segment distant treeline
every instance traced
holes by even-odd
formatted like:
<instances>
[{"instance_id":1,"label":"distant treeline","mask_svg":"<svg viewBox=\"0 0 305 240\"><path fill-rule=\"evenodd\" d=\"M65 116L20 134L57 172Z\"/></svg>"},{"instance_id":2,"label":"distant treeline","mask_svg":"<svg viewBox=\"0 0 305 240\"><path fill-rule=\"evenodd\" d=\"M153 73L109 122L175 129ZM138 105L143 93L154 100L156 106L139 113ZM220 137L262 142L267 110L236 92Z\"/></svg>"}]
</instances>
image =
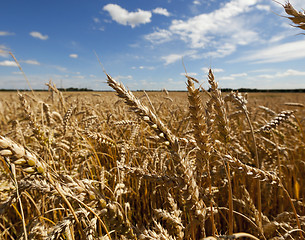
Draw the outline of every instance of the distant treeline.
<instances>
[{"instance_id":1,"label":"distant treeline","mask_svg":"<svg viewBox=\"0 0 305 240\"><path fill-rule=\"evenodd\" d=\"M221 91L224 92L238 91L239 92L262 92L281 93L304 93L305 89L266 89L246 88L232 89L230 88L221 88ZM68 92L78 92L76 91L83 92L88 92L92 91L99 92L111 92L111 90L96 90L85 88L75 88L71 87L69 88L58 88L59 91ZM11 91L32 91L28 89L0 89L0 91L6 92ZM167 90L170 92L186 92L186 90ZM162 90L145 90L147 92L159 92ZM46 89L34 89L34 91L49 91ZM138 92L142 92L143 90L135 90Z\"/></svg>"},{"instance_id":2,"label":"distant treeline","mask_svg":"<svg viewBox=\"0 0 305 240\"><path fill-rule=\"evenodd\" d=\"M255 89L247 88L239 88L237 91L240 92L281 92L285 93L285 92L289 93L294 92L305 92L305 89L259 89L253 88ZM224 88L222 88L221 91L223 92L227 92L236 91L236 90L237 89Z\"/></svg>"},{"instance_id":3,"label":"distant treeline","mask_svg":"<svg viewBox=\"0 0 305 240\"><path fill-rule=\"evenodd\" d=\"M253 88L255 89L249 88L241 88L237 89L225 88L220 88L221 91L224 92L238 91L239 92L267 92L282 93L286 93L284 92L291 93L304 93L305 91L305 89L259 89ZM166 90L169 92L186 92L186 90ZM144 90L147 92L158 92L161 90ZM142 90L136 90L139 92L144 91ZM210 92L210 89L206 91Z\"/></svg>"},{"instance_id":4,"label":"distant treeline","mask_svg":"<svg viewBox=\"0 0 305 240\"><path fill-rule=\"evenodd\" d=\"M92 89L84 88L75 88L71 87L69 88L58 88L59 91L94 91Z\"/></svg>"}]
</instances>

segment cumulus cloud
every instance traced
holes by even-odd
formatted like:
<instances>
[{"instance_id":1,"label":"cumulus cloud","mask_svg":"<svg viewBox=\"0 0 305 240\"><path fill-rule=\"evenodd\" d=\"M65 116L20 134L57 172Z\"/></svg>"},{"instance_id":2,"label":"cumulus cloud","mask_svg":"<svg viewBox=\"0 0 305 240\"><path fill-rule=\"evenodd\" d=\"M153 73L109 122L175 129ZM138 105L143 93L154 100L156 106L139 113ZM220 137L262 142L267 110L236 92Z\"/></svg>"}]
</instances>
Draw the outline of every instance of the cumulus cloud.
<instances>
[{"instance_id":1,"label":"cumulus cloud","mask_svg":"<svg viewBox=\"0 0 305 240\"><path fill-rule=\"evenodd\" d=\"M0 31L0 36L6 36L15 35L15 33L4 31Z\"/></svg>"},{"instance_id":2,"label":"cumulus cloud","mask_svg":"<svg viewBox=\"0 0 305 240\"><path fill-rule=\"evenodd\" d=\"M0 62L0 66L4 66L13 67L17 66L16 62L8 60L5 60Z\"/></svg>"},{"instance_id":3,"label":"cumulus cloud","mask_svg":"<svg viewBox=\"0 0 305 240\"><path fill-rule=\"evenodd\" d=\"M70 54L69 57L72 58L76 58L74 59L78 58L78 54Z\"/></svg>"},{"instance_id":4,"label":"cumulus cloud","mask_svg":"<svg viewBox=\"0 0 305 240\"><path fill-rule=\"evenodd\" d=\"M168 29L157 29L152 33L145 36L145 39L155 43L160 43L167 42L174 39L180 39L186 43L188 48L199 49L208 49L211 51L204 56L223 57L231 54L236 51L237 45L248 45L260 39L259 34L254 29L254 25L257 23L252 23L247 13L257 9L255 7L261 0L232 0L223 4L217 9L211 12L200 14L185 20L179 19L174 19ZM201 3L199 1L192 2L195 4ZM265 12L265 8L259 7Z\"/></svg>"},{"instance_id":5,"label":"cumulus cloud","mask_svg":"<svg viewBox=\"0 0 305 240\"><path fill-rule=\"evenodd\" d=\"M108 12L113 20L118 23L126 26L127 25L131 26L133 28L141 24L145 24L150 22L151 20L152 14L150 11L146 11L139 9L137 11L133 12L128 12L127 10L116 4L108 4L103 7L103 10Z\"/></svg>"},{"instance_id":6,"label":"cumulus cloud","mask_svg":"<svg viewBox=\"0 0 305 240\"><path fill-rule=\"evenodd\" d=\"M49 38L48 35L44 35L39 32L33 31L29 33L32 37L37 38L41 40L47 40Z\"/></svg>"},{"instance_id":7,"label":"cumulus cloud","mask_svg":"<svg viewBox=\"0 0 305 240\"><path fill-rule=\"evenodd\" d=\"M170 16L170 14L167 9L163 8L155 8L154 10L153 8L153 13L161 15L168 16L166 17Z\"/></svg>"},{"instance_id":8,"label":"cumulus cloud","mask_svg":"<svg viewBox=\"0 0 305 240\"><path fill-rule=\"evenodd\" d=\"M169 29L172 32L178 35L183 40L190 43L192 47L197 48L201 48L206 46L211 40L220 35L225 36L224 39L229 39L233 41L231 42L241 41L246 44L252 41L257 37L255 32L249 29L237 18L239 15L249 11L251 6L255 4L258 0L231 0L222 7L210 13L198 15L187 20L173 20L172 24Z\"/></svg>"}]
</instances>

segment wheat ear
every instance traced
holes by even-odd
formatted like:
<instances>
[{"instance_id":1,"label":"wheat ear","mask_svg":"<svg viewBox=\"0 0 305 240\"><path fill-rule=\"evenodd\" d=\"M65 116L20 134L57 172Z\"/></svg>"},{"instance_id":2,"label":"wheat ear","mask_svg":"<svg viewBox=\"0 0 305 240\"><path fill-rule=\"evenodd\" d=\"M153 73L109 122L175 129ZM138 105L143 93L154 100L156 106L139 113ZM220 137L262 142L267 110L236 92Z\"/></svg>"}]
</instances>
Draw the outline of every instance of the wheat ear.
<instances>
[{"instance_id":1,"label":"wheat ear","mask_svg":"<svg viewBox=\"0 0 305 240\"><path fill-rule=\"evenodd\" d=\"M204 168L204 164L208 165L207 166L207 170L209 185L209 190L210 194L212 190L212 183L210 171L210 153L211 149L210 138L208 132L208 128L205 119L203 104L201 100L200 93L200 89L195 88L193 81L198 82L197 80L191 77L186 75L187 79L188 100L190 105L189 108L191 114L191 118L193 123L194 135L197 145L200 149L197 154L196 161L197 169L197 173L199 177L199 185L200 187L201 178ZM211 208L211 219L213 230L214 235L216 228L214 224L213 207L213 201L211 201L210 210Z\"/></svg>"},{"instance_id":2,"label":"wheat ear","mask_svg":"<svg viewBox=\"0 0 305 240\"><path fill-rule=\"evenodd\" d=\"M9 169L10 170L11 178L16 188L16 192L22 218L23 229L25 238L27 240L27 233L25 225L25 221L22 204L19 193L19 189L16 177L16 170L15 166L21 166L24 172L31 173L38 173L43 174L46 172L46 168L45 164L39 161L34 154L30 153L30 152L20 145L7 138L0 135L0 159L4 159L4 161Z\"/></svg>"},{"instance_id":3,"label":"wheat ear","mask_svg":"<svg viewBox=\"0 0 305 240\"><path fill-rule=\"evenodd\" d=\"M220 140L225 143L228 143L230 140L230 129L226 111L224 102L223 98L222 98L220 89L218 88L218 84L215 80L212 70L210 68L208 75L208 81L211 87L210 89L211 93L211 96L213 100L214 108L216 112L215 116L219 134Z\"/></svg>"},{"instance_id":4,"label":"wheat ear","mask_svg":"<svg viewBox=\"0 0 305 240\"><path fill-rule=\"evenodd\" d=\"M188 97L190 105L189 107L191 115L191 119L192 119L194 125L193 130L194 128L194 136L196 140L197 146L199 147L200 151L200 157L197 164L197 168L202 169L203 169L203 163L202 161L208 160L210 156L211 147L210 144L210 138L208 133L207 132L207 126L205 120L203 104L201 100L200 93L199 89L195 88L194 83L194 78L187 76L187 81Z\"/></svg>"},{"instance_id":5,"label":"wheat ear","mask_svg":"<svg viewBox=\"0 0 305 240\"><path fill-rule=\"evenodd\" d=\"M41 128L37 122L35 117L32 111L31 110L30 106L24 96L19 92L18 93L19 99L24 110L26 114L29 119L29 124L32 129L33 133L36 138L42 145L46 146L49 144L49 140L46 136L44 132Z\"/></svg>"},{"instance_id":6,"label":"wheat ear","mask_svg":"<svg viewBox=\"0 0 305 240\"><path fill-rule=\"evenodd\" d=\"M292 17L288 17L286 18L290 19L295 25L292 26L297 27L303 30L305 30L305 11L302 12L300 11L295 10L293 6L288 2L284 5L283 6L284 8L286 13Z\"/></svg>"},{"instance_id":7,"label":"wheat ear","mask_svg":"<svg viewBox=\"0 0 305 240\"><path fill-rule=\"evenodd\" d=\"M126 104L138 115L152 128L161 140L167 145L171 148L176 148L177 150L177 138L164 124L152 111L142 104L140 100L135 97L132 92L126 89L123 84L116 82L110 75L106 74L107 78L107 82L109 86L113 88L117 93L119 97L124 99Z\"/></svg>"},{"instance_id":8,"label":"wheat ear","mask_svg":"<svg viewBox=\"0 0 305 240\"><path fill-rule=\"evenodd\" d=\"M256 133L261 132L269 132L273 129L275 129L282 123L288 121L288 119L292 116L295 111L291 111L287 110L288 111L283 111L280 113L274 118L269 122L260 128L255 131Z\"/></svg>"}]
</instances>

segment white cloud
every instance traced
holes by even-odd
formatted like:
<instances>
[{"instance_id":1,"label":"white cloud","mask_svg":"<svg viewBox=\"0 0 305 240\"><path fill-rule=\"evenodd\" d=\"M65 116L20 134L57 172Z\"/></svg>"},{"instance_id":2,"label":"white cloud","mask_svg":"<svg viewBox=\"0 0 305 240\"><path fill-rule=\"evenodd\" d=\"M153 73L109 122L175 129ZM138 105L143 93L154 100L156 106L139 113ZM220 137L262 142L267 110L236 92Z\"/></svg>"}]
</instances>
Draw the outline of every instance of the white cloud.
<instances>
[{"instance_id":1,"label":"white cloud","mask_svg":"<svg viewBox=\"0 0 305 240\"><path fill-rule=\"evenodd\" d=\"M231 74L230 76L235 78L238 77L245 77L249 75L246 73L238 73L236 74Z\"/></svg>"},{"instance_id":2,"label":"white cloud","mask_svg":"<svg viewBox=\"0 0 305 240\"><path fill-rule=\"evenodd\" d=\"M132 80L134 78L130 75L125 76L121 75L119 75L115 77L115 80L120 80L124 79L128 80Z\"/></svg>"},{"instance_id":3,"label":"white cloud","mask_svg":"<svg viewBox=\"0 0 305 240\"><path fill-rule=\"evenodd\" d=\"M15 61L5 60L0 62L0 66L6 66L13 67L17 66L17 65Z\"/></svg>"},{"instance_id":4,"label":"white cloud","mask_svg":"<svg viewBox=\"0 0 305 240\"><path fill-rule=\"evenodd\" d=\"M139 9L135 12L128 12L127 10L116 4L108 4L103 7L103 10L108 11L112 19L118 23L126 26L127 25L131 26L133 28L137 26L137 25L149 23L151 20L152 13L150 11L146 11Z\"/></svg>"},{"instance_id":5,"label":"white cloud","mask_svg":"<svg viewBox=\"0 0 305 240\"><path fill-rule=\"evenodd\" d=\"M255 7L259 10L263 10L269 12L270 12L271 7L269 6L271 5L263 5L259 4Z\"/></svg>"},{"instance_id":6,"label":"white cloud","mask_svg":"<svg viewBox=\"0 0 305 240\"><path fill-rule=\"evenodd\" d=\"M304 72L300 71L291 69L286 70L288 71L283 72L282 76L281 74L282 77L289 76L305 76L305 72L303 71Z\"/></svg>"},{"instance_id":7,"label":"white cloud","mask_svg":"<svg viewBox=\"0 0 305 240\"><path fill-rule=\"evenodd\" d=\"M275 75L267 74L264 74L256 76L259 78L268 79L272 79L276 76Z\"/></svg>"},{"instance_id":8,"label":"white cloud","mask_svg":"<svg viewBox=\"0 0 305 240\"><path fill-rule=\"evenodd\" d=\"M170 41L173 34L169 31L164 29L157 29L156 31L150 34L144 36L145 39L148 40L153 43L159 44Z\"/></svg>"},{"instance_id":9,"label":"white cloud","mask_svg":"<svg viewBox=\"0 0 305 240\"><path fill-rule=\"evenodd\" d=\"M246 73L234 73L236 74L232 74L224 76L218 78L218 80L222 81L223 80L235 80L237 78L246 77L249 75ZM213 69L212 70L214 73Z\"/></svg>"},{"instance_id":10,"label":"white cloud","mask_svg":"<svg viewBox=\"0 0 305 240\"><path fill-rule=\"evenodd\" d=\"M215 51L211 51L206 54L206 56L213 57L222 57L227 56L234 52L236 50L236 46L234 44L230 43L224 43L224 44L217 47Z\"/></svg>"},{"instance_id":11,"label":"white cloud","mask_svg":"<svg viewBox=\"0 0 305 240\"><path fill-rule=\"evenodd\" d=\"M185 76L185 75L190 76L195 76L199 75L195 72L186 72L188 73L183 72L185 73L180 73L180 75Z\"/></svg>"},{"instance_id":12,"label":"white cloud","mask_svg":"<svg viewBox=\"0 0 305 240\"><path fill-rule=\"evenodd\" d=\"M247 44L254 41L259 36L252 30L241 19L237 18L244 13L249 12L251 8L258 0L232 0L225 4L220 8L210 13L198 15L187 20L173 20L169 30L173 33L177 34L183 40L189 43L192 48L200 48L205 47L217 36L223 36L223 40L230 41L236 44Z\"/></svg>"},{"instance_id":13,"label":"white cloud","mask_svg":"<svg viewBox=\"0 0 305 240\"><path fill-rule=\"evenodd\" d=\"M271 43L279 42L280 41L287 37L287 34L280 34L276 35L273 35L269 41Z\"/></svg>"},{"instance_id":14,"label":"white cloud","mask_svg":"<svg viewBox=\"0 0 305 240\"><path fill-rule=\"evenodd\" d=\"M299 41L286 43L256 51L255 52L239 59L236 61L249 61L257 63L272 63L289 61L299 59L305 58L305 40L304 40Z\"/></svg>"},{"instance_id":15,"label":"white cloud","mask_svg":"<svg viewBox=\"0 0 305 240\"><path fill-rule=\"evenodd\" d=\"M140 69L153 70L156 68L153 66L139 66L138 68ZM136 68L135 67L135 69L136 69Z\"/></svg>"},{"instance_id":16,"label":"white cloud","mask_svg":"<svg viewBox=\"0 0 305 240\"><path fill-rule=\"evenodd\" d=\"M194 0L193 3L195 5L201 5L200 1L196 0Z\"/></svg>"},{"instance_id":17,"label":"white cloud","mask_svg":"<svg viewBox=\"0 0 305 240\"><path fill-rule=\"evenodd\" d=\"M76 58L74 59L78 58L78 54L70 54L69 57L72 58Z\"/></svg>"},{"instance_id":18,"label":"white cloud","mask_svg":"<svg viewBox=\"0 0 305 240\"><path fill-rule=\"evenodd\" d=\"M260 20L250 13L252 11L266 11L267 7L264 5L256 5L262 2L261 0L230 0L220 5L218 9L208 13L199 14L186 20L182 19L174 19L168 29L157 29L153 32L145 36L145 39L155 44L165 43L174 40L179 39L185 42L187 46L185 47L196 49L201 51L201 56L206 57L224 57L230 55L235 52L238 46L245 46L254 43L260 42L262 37L258 32L263 28L258 28L257 25ZM201 3L201 1L193 1L194 5ZM202 49L205 53L202 54ZM275 42L277 39L273 39Z\"/></svg>"},{"instance_id":19,"label":"white cloud","mask_svg":"<svg viewBox=\"0 0 305 240\"><path fill-rule=\"evenodd\" d=\"M235 80L235 78L231 76L222 76L224 77L219 77L218 79L219 81L223 81L224 79L224 81L228 80L232 81L230 80Z\"/></svg>"},{"instance_id":20,"label":"white cloud","mask_svg":"<svg viewBox=\"0 0 305 240\"><path fill-rule=\"evenodd\" d=\"M165 61L164 65L168 65L180 60L182 61L183 58L186 57L193 59L197 59L200 58L196 55L196 51L192 50L188 50L190 51L185 51L184 53L180 54L181 53L177 54L171 54L161 57L161 60Z\"/></svg>"},{"instance_id":21,"label":"white cloud","mask_svg":"<svg viewBox=\"0 0 305 240\"><path fill-rule=\"evenodd\" d=\"M172 54L165 56L161 57L161 59L165 61L165 65L168 65L173 63L177 61L182 59L183 55L179 54Z\"/></svg>"},{"instance_id":22,"label":"white cloud","mask_svg":"<svg viewBox=\"0 0 305 240\"><path fill-rule=\"evenodd\" d=\"M32 37L37 38L43 40L47 40L49 38L48 35L44 35L39 32L34 31L29 33Z\"/></svg>"},{"instance_id":23,"label":"white cloud","mask_svg":"<svg viewBox=\"0 0 305 240\"><path fill-rule=\"evenodd\" d=\"M34 60L25 60L21 61L21 62L32 65L40 65L40 63L38 61Z\"/></svg>"},{"instance_id":24,"label":"white cloud","mask_svg":"<svg viewBox=\"0 0 305 240\"><path fill-rule=\"evenodd\" d=\"M167 17L171 15L168 11L167 9L163 8L155 8L154 10L153 8L153 13L162 15L167 16Z\"/></svg>"},{"instance_id":25,"label":"white cloud","mask_svg":"<svg viewBox=\"0 0 305 240\"><path fill-rule=\"evenodd\" d=\"M278 72L272 75L273 74L264 74L257 76L260 78L270 79L286 77L291 76L305 76L305 72L304 71L300 71L292 69L289 69L283 72Z\"/></svg>"},{"instance_id":26,"label":"white cloud","mask_svg":"<svg viewBox=\"0 0 305 240\"><path fill-rule=\"evenodd\" d=\"M15 33L4 31L0 31L0 36L6 36L15 35Z\"/></svg>"}]
</instances>

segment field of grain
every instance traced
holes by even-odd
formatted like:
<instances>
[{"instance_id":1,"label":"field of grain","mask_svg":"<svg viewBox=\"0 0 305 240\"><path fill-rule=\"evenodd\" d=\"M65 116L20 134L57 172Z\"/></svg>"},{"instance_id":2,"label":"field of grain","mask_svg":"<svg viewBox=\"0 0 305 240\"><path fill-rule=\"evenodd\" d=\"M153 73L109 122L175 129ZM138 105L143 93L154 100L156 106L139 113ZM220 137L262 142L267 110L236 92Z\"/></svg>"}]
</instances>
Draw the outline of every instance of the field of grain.
<instances>
[{"instance_id":1,"label":"field of grain","mask_svg":"<svg viewBox=\"0 0 305 240\"><path fill-rule=\"evenodd\" d=\"M107 82L116 92L93 92L81 93L59 92L55 85L49 84L49 92L13 92L0 94L0 239L237 239L302 239L305 228L305 160L305 111L304 107L305 93L253 93L249 94L221 93L211 71L208 76L211 92L202 91L194 78L186 77L187 92L130 92L121 84L107 75Z\"/></svg>"}]
</instances>

